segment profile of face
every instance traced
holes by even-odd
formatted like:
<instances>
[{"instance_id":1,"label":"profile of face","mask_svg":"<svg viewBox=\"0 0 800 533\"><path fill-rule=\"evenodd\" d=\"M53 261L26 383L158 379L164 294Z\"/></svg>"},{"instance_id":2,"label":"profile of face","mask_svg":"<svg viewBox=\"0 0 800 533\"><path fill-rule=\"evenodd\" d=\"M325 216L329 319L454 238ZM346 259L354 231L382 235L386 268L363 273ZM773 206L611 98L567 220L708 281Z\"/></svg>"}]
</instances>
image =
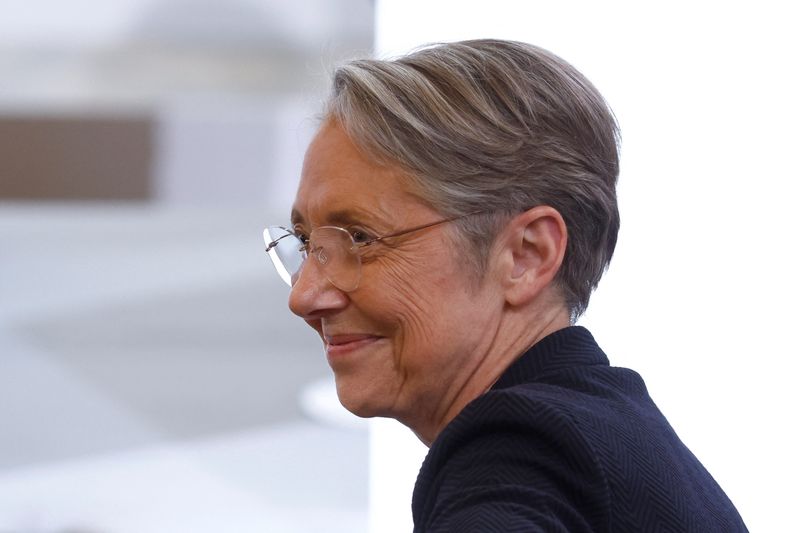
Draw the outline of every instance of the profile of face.
<instances>
[{"instance_id":1,"label":"profile of face","mask_svg":"<svg viewBox=\"0 0 800 533\"><path fill-rule=\"evenodd\" d=\"M290 309L317 331L323 341L328 361L334 373L339 400L350 411L360 416L386 416L395 418L415 429L437 424L472 377L482 355L488 351L492 336L486 332L497 331L503 304L502 296L482 282L478 283L464 265L463 253L470 253L458 244L452 224L447 223L378 242L361 250L361 278L357 288L347 293L335 287L326 277L319 262L311 255L295 277L289 300ZM320 226L344 227L358 240L381 236L444 218L418 197L400 167L378 164L357 148L338 124L329 121L322 125L307 152L291 220L297 233L307 235Z\"/></svg>"}]
</instances>

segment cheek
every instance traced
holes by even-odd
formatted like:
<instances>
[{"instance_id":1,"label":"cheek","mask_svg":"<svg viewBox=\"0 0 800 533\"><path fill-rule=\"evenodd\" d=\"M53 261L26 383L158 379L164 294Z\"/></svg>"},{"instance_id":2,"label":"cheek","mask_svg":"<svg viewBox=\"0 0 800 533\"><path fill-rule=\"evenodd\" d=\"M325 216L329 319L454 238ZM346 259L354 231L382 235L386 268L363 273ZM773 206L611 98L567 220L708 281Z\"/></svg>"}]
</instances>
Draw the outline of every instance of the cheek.
<instances>
[{"instance_id":1,"label":"cheek","mask_svg":"<svg viewBox=\"0 0 800 533\"><path fill-rule=\"evenodd\" d=\"M426 359L427 352L437 351L437 340L442 338L447 330L448 309L462 289L454 281L452 268L437 258L425 263L414 259L418 254L410 255L409 259L396 257L386 261L375 269L380 275L380 312L395 329L396 359ZM402 361L409 364L413 361Z\"/></svg>"}]
</instances>

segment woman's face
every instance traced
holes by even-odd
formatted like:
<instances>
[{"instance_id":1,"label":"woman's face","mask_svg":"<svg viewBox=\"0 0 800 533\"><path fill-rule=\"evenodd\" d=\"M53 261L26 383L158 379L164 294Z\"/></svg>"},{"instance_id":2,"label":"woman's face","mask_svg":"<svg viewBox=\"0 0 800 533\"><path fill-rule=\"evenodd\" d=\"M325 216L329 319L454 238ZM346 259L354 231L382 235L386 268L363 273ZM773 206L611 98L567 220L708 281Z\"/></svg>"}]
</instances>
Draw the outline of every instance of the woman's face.
<instances>
[{"instance_id":1,"label":"woman's face","mask_svg":"<svg viewBox=\"0 0 800 533\"><path fill-rule=\"evenodd\" d=\"M470 379L482 355L489 349L503 302L494 292L468 274L462 254L470 252L455 244L453 225L449 223L379 242L362 250L362 277L357 289L348 293L339 290L326 279L317 260L310 256L298 275L290 294L289 307L320 334L336 381L338 395L343 405L358 416L393 416L416 429L442 417ZM329 122L323 126L308 149L293 212L293 227L306 235L319 226L336 225L372 238L444 218L413 195L399 168L378 165L360 153L338 125Z\"/></svg>"}]
</instances>

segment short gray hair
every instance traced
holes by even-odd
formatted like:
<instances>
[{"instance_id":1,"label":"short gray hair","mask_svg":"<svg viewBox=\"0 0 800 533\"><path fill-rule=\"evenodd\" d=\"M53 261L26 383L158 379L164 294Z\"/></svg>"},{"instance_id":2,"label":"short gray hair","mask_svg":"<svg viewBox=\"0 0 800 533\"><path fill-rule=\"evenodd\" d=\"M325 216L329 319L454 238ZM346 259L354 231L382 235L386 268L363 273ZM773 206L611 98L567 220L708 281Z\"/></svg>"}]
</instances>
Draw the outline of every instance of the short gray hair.
<instances>
[{"instance_id":1,"label":"short gray hair","mask_svg":"<svg viewBox=\"0 0 800 533\"><path fill-rule=\"evenodd\" d=\"M394 60L357 59L338 68L333 75L333 89L324 116L337 121L360 148L380 162L401 165L415 181L422 199L446 216L459 216L479 211L488 214L468 217L456 222L459 233L472 248L471 260L478 275L485 270L490 248L500 228L513 216L537 205L553 206L564 218L568 233L566 255L555 280L574 320L585 311L592 293L611 260L617 239L619 219L615 188L619 169L618 149L619 131L614 115L595 87L574 67L548 51L525 43L497 40L474 40L429 46Z\"/></svg>"}]
</instances>

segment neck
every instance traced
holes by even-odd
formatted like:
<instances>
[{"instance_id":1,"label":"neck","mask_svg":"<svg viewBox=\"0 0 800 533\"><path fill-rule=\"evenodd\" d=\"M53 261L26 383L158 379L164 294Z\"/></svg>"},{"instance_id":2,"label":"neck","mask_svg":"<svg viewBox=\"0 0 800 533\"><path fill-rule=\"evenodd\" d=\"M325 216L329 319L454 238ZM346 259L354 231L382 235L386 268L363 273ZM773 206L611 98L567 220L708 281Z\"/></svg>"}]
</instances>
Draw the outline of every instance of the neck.
<instances>
[{"instance_id":1,"label":"neck","mask_svg":"<svg viewBox=\"0 0 800 533\"><path fill-rule=\"evenodd\" d=\"M413 421L416 423L406 423L426 446L430 446L439 434L461 411L469 403L489 390L511 364L526 351L540 340L550 334L571 325L569 312L562 306L555 306L535 314L523 313L518 310L510 309L477 357L470 359L470 365L459 387L451 391L450 396L441 403L439 409L425 417L425 421Z\"/></svg>"}]
</instances>

